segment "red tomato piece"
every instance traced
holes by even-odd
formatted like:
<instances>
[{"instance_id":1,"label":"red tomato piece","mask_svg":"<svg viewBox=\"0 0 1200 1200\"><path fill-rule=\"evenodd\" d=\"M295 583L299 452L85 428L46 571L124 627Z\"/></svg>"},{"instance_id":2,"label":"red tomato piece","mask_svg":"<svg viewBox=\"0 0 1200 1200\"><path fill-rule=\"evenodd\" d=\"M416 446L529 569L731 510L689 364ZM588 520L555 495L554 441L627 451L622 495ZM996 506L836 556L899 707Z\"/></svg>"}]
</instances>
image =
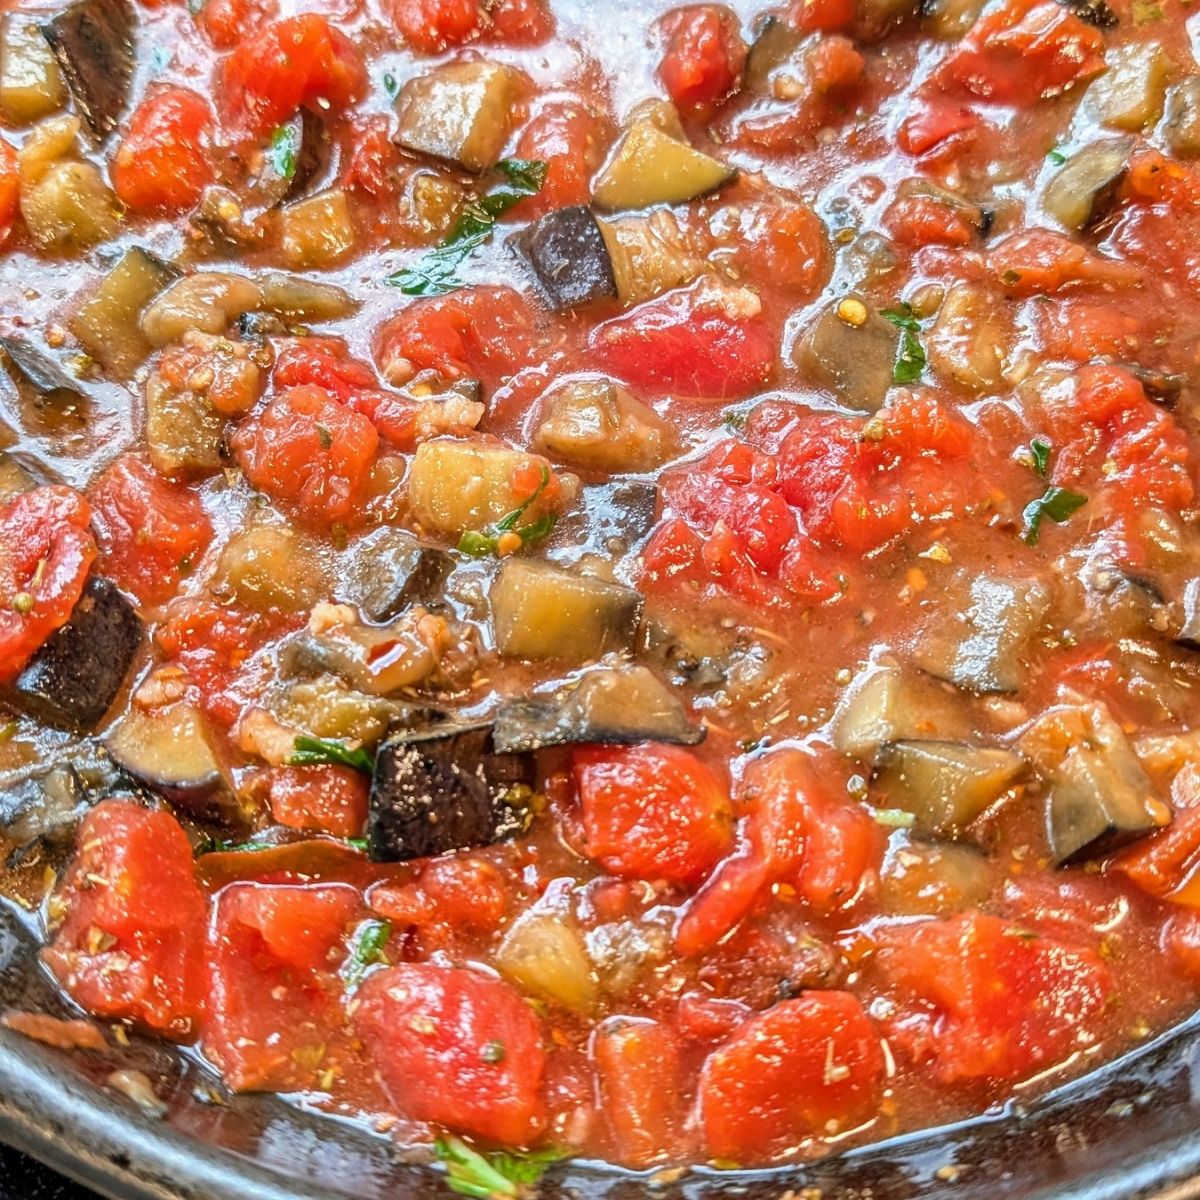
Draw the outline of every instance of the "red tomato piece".
<instances>
[{"instance_id":1,"label":"red tomato piece","mask_svg":"<svg viewBox=\"0 0 1200 1200\"><path fill-rule=\"evenodd\" d=\"M154 91L144 99L131 116L128 127L113 157L111 171L112 186L123 203L137 211L182 212L193 207L214 177L210 145L214 116L207 100L186 88L170 86Z\"/></svg>"},{"instance_id":2,"label":"red tomato piece","mask_svg":"<svg viewBox=\"0 0 1200 1200\"><path fill-rule=\"evenodd\" d=\"M1200 880L1195 879L1200 862L1200 768L1190 762L1180 770L1172 783L1172 806L1174 814L1171 823L1160 831L1140 840L1116 857L1110 868L1128 877L1150 895L1161 898L1173 897L1184 903L1200 901Z\"/></svg>"},{"instance_id":3,"label":"red tomato piece","mask_svg":"<svg viewBox=\"0 0 1200 1200\"><path fill-rule=\"evenodd\" d=\"M919 157L927 155L941 157L966 148L975 138L981 125L980 117L972 110L942 98L915 97L906 116L898 129L897 144L904 153Z\"/></svg>"},{"instance_id":4,"label":"red tomato piece","mask_svg":"<svg viewBox=\"0 0 1200 1200\"><path fill-rule=\"evenodd\" d=\"M331 1025L339 1007L344 985L336 973L345 955L346 930L361 905L357 890L347 885L266 885L235 882L218 896L209 942L210 976L209 1015L201 1044L207 1057L217 1066L228 1085L236 1091L291 1091L313 1086L326 1061Z\"/></svg>"},{"instance_id":5,"label":"red tomato piece","mask_svg":"<svg viewBox=\"0 0 1200 1200\"><path fill-rule=\"evenodd\" d=\"M523 366L535 360L537 350L533 317L526 300L515 290L499 287L481 287L462 290L446 297L418 301L382 326L377 341L376 358L383 376L392 384L403 384L421 371L431 371L443 379L478 378L490 387L516 373Z\"/></svg>"},{"instance_id":6,"label":"red tomato piece","mask_svg":"<svg viewBox=\"0 0 1200 1200\"><path fill-rule=\"evenodd\" d=\"M37 488L19 495L0 508L0 643L0 684L13 681L50 635L67 622L81 595L98 547L89 529L91 510L86 500L74 490L58 485Z\"/></svg>"},{"instance_id":7,"label":"red tomato piece","mask_svg":"<svg viewBox=\"0 0 1200 1200\"><path fill-rule=\"evenodd\" d=\"M707 1058L701 1073L697 1106L702 1131L709 1156L741 1162L765 1157L807 1137L856 1127L873 1116L879 1100L884 1063L879 1037L857 998L844 991L811 992L779 1003L748 1021Z\"/></svg>"},{"instance_id":8,"label":"red tomato piece","mask_svg":"<svg viewBox=\"0 0 1200 1200\"><path fill-rule=\"evenodd\" d=\"M1093 253L1068 237L1043 229L1034 228L1010 234L994 244L988 256L989 265L1009 294L1015 296L1055 294L1075 284L1095 284L1131 287L1140 281L1141 273L1136 267Z\"/></svg>"},{"instance_id":9,"label":"red tomato piece","mask_svg":"<svg viewBox=\"0 0 1200 1200\"><path fill-rule=\"evenodd\" d=\"M1105 247L1116 250L1132 263L1145 268L1147 273L1187 287L1200 285L1200 219L1196 214L1165 204L1134 205L1121 211ZM1133 265L1113 263L1122 267L1136 281L1142 273Z\"/></svg>"},{"instance_id":10,"label":"red tomato piece","mask_svg":"<svg viewBox=\"0 0 1200 1200\"><path fill-rule=\"evenodd\" d=\"M461 854L425 862L417 879L401 884L383 883L372 889L369 899L372 909L399 926L426 929L435 926L466 932L487 932L498 928L510 913L512 897L510 888L503 874L495 864L471 855Z\"/></svg>"},{"instance_id":11,"label":"red tomato piece","mask_svg":"<svg viewBox=\"0 0 1200 1200\"><path fill-rule=\"evenodd\" d=\"M730 246L735 264L750 278L769 279L773 286L782 287L799 296L812 296L826 277L827 253L824 228L821 222L809 208L796 204L766 202L741 204L735 208L731 219L736 222ZM731 220L726 211L717 215L720 222ZM727 231L719 227L714 231L723 241Z\"/></svg>"},{"instance_id":12,"label":"red tomato piece","mask_svg":"<svg viewBox=\"0 0 1200 1200\"><path fill-rule=\"evenodd\" d=\"M647 743L629 747L591 746L577 749L572 762L580 798L585 841L584 852L615 874L650 880L664 880L686 886L703 880L732 844L732 816L727 787L694 754L680 747Z\"/></svg>"},{"instance_id":13,"label":"red tomato piece","mask_svg":"<svg viewBox=\"0 0 1200 1200\"><path fill-rule=\"evenodd\" d=\"M250 31L276 19L279 14L278 0L206 0L200 11L198 20L215 48L222 50L231 50Z\"/></svg>"},{"instance_id":14,"label":"red tomato piece","mask_svg":"<svg viewBox=\"0 0 1200 1200\"><path fill-rule=\"evenodd\" d=\"M663 58L659 67L659 76L673 102L683 111L703 112L711 109L738 89L748 52L736 14L724 5L700 4L672 10L661 19L660 28L665 43Z\"/></svg>"},{"instance_id":15,"label":"red tomato piece","mask_svg":"<svg viewBox=\"0 0 1200 1200\"><path fill-rule=\"evenodd\" d=\"M549 9L547 0L500 0L489 9L490 23L489 40L515 46L531 46L543 43L554 34L556 27L555 19Z\"/></svg>"},{"instance_id":16,"label":"red tomato piece","mask_svg":"<svg viewBox=\"0 0 1200 1200\"><path fill-rule=\"evenodd\" d=\"M834 31L846 28L853 23L856 16L856 7L855 0L794 0L787 10L786 18L793 27L802 32L825 31Z\"/></svg>"},{"instance_id":17,"label":"red tomato piece","mask_svg":"<svg viewBox=\"0 0 1200 1200\"><path fill-rule=\"evenodd\" d=\"M219 102L224 123L237 135L258 138L295 114L301 107L328 105L336 111L348 106L365 90L366 76L359 52L350 40L318 13L308 13L276 21L241 43L225 61L220 79Z\"/></svg>"},{"instance_id":18,"label":"red tomato piece","mask_svg":"<svg viewBox=\"0 0 1200 1200\"><path fill-rule=\"evenodd\" d=\"M1160 938L1161 948L1172 964L1185 978L1194 983L1200 983L1200 913L1187 909L1181 909L1171 914L1164 924Z\"/></svg>"},{"instance_id":19,"label":"red tomato piece","mask_svg":"<svg viewBox=\"0 0 1200 1200\"><path fill-rule=\"evenodd\" d=\"M392 189L392 174L401 161L398 149L391 140L388 120L382 116L370 116L357 127L342 181L347 187L359 189L375 197L386 196Z\"/></svg>"},{"instance_id":20,"label":"red tomato piece","mask_svg":"<svg viewBox=\"0 0 1200 1200\"><path fill-rule=\"evenodd\" d=\"M771 882L788 882L799 900L817 912L828 913L850 905L859 897L867 881L878 871L885 844L883 832L862 807L833 797L821 780L812 756L800 751L776 750L755 761L744 775L741 798L746 816L737 853L719 866L683 916L676 933L676 947L683 955L696 954L711 947L747 916Z\"/></svg>"},{"instance_id":21,"label":"red tomato piece","mask_svg":"<svg viewBox=\"0 0 1200 1200\"><path fill-rule=\"evenodd\" d=\"M71 998L92 1014L109 1020L129 1020L162 1035L182 1039L194 1031L204 1011L204 932L208 907L195 878L191 846L180 824L167 812L152 812L125 800L107 800L90 810L79 831L78 854L63 884L66 918L42 957Z\"/></svg>"},{"instance_id":22,"label":"red tomato piece","mask_svg":"<svg viewBox=\"0 0 1200 1200\"><path fill-rule=\"evenodd\" d=\"M976 228L961 209L939 197L918 194L901 198L894 202L884 214L883 223L897 241L915 247L935 245L967 247L976 237Z\"/></svg>"},{"instance_id":23,"label":"red tomato piece","mask_svg":"<svg viewBox=\"0 0 1200 1200\"><path fill-rule=\"evenodd\" d=\"M10 234L19 212L19 178L17 156L15 151L9 143L0 138L0 245L4 244Z\"/></svg>"},{"instance_id":24,"label":"red tomato piece","mask_svg":"<svg viewBox=\"0 0 1200 1200\"><path fill-rule=\"evenodd\" d=\"M478 33L481 25L481 12L478 0L391 0L390 10L392 22L396 30L413 49L421 53L430 54L438 53L452 46L460 45Z\"/></svg>"},{"instance_id":25,"label":"red tomato piece","mask_svg":"<svg viewBox=\"0 0 1200 1200\"><path fill-rule=\"evenodd\" d=\"M943 63L935 77L945 88L956 88L991 102L1023 106L1059 94L1105 70L1103 37L1101 32L1052 0L1009 0L985 11Z\"/></svg>"},{"instance_id":26,"label":"red tomato piece","mask_svg":"<svg viewBox=\"0 0 1200 1200\"><path fill-rule=\"evenodd\" d=\"M679 1150L683 1111L680 1093L681 1068L679 1046L673 1030L661 1023L647 1018L612 1017L602 1023L593 1034L592 1049L604 1114L618 1161L630 1167L643 1168L672 1158Z\"/></svg>"},{"instance_id":27,"label":"red tomato piece","mask_svg":"<svg viewBox=\"0 0 1200 1200\"><path fill-rule=\"evenodd\" d=\"M880 412L873 427L882 433L878 440L863 439L860 422L820 416L804 423L786 438L780 452L781 494L801 513L807 533L820 545L834 545L862 553L883 546L917 519L961 506L970 499L968 490L975 481L953 468L977 450L971 429L930 398L904 395Z\"/></svg>"},{"instance_id":28,"label":"red tomato piece","mask_svg":"<svg viewBox=\"0 0 1200 1200\"><path fill-rule=\"evenodd\" d=\"M251 485L280 500L293 504L302 516L319 525L350 520L358 507L378 445L378 433L367 418L341 405L327 389L313 385L300 385L278 394L257 418L236 433L230 441Z\"/></svg>"},{"instance_id":29,"label":"red tomato piece","mask_svg":"<svg viewBox=\"0 0 1200 1200\"><path fill-rule=\"evenodd\" d=\"M1042 346L1049 358L1066 358L1081 362L1104 356L1121 357L1136 351L1144 328L1144 317L1126 310L1112 303L1099 303L1067 296L1052 304L1038 304L1035 309L1037 325Z\"/></svg>"},{"instance_id":30,"label":"red tomato piece","mask_svg":"<svg viewBox=\"0 0 1200 1200\"><path fill-rule=\"evenodd\" d=\"M1018 1081L1046 1069L1095 1041L1113 983L1108 969L1096 953L988 915L968 913L945 920L932 920L898 926L877 936L877 964L903 1007L890 1024L891 1042L915 1062L925 1064L940 1083L949 1084L965 1080Z\"/></svg>"},{"instance_id":31,"label":"red tomato piece","mask_svg":"<svg viewBox=\"0 0 1200 1200\"><path fill-rule=\"evenodd\" d=\"M596 327L589 342L597 361L634 387L658 395L669 393L721 402L746 396L762 388L770 378L777 350L776 340L759 312L741 304L742 293L717 292L703 282L688 289L672 292L644 303Z\"/></svg>"},{"instance_id":32,"label":"red tomato piece","mask_svg":"<svg viewBox=\"0 0 1200 1200\"><path fill-rule=\"evenodd\" d=\"M273 818L280 824L303 831L325 833L335 837L353 838L362 836L366 821L369 784L365 776L353 768L330 765L273 768L270 773L269 800Z\"/></svg>"},{"instance_id":33,"label":"red tomato piece","mask_svg":"<svg viewBox=\"0 0 1200 1200\"><path fill-rule=\"evenodd\" d=\"M546 1112L542 1093L545 1059L542 1028L532 1009L509 983L472 970L424 964L405 964L371 974L362 987L354 1019L357 1030L373 1054L383 1080L398 1108L412 1119L434 1123L510 1146L526 1145L537 1139L546 1125Z\"/></svg>"},{"instance_id":34,"label":"red tomato piece","mask_svg":"<svg viewBox=\"0 0 1200 1200\"><path fill-rule=\"evenodd\" d=\"M548 104L531 120L522 133L515 153L517 158L544 161L547 165L545 182L538 193L522 201L519 210L522 219L532 220L560 208L589 203L591 192L590 178L602 161L609 138L607 124L589 108L576 100Z\"/></svg>"},{"instance_id":35,"label":"red tomato piece","mask_svg":"<svg viewBox=\"0 0 1200 1200\"><path fill-rule=\"evenodd\" d=\"M275 386L280 389L309 384L318 386L333 394L342 404L348 404L358 392L378 387L378 380L372 368L352 358L344 341L338 338L310 336L287 341L279 348L272 376Z\"/></svg>"},{"instance_id":36,"label":"red tomato piece","mask_svg":"<svg viewBox=\"0 0 1200 1200\"><path fill-rule=\"evenodd\" d=\"M844 92L854 88L862 81L865 70L865 59L848 38L838 35L821 37L805 54L805 61L809 83L814 91L821 96Z\"/></svg>"},{"instance_id":37,"label":"red tomato piece","mask_svg":"<svg viewBox=\"0 0 1200 1200\"><path fill-rule=\"evenodd\" d=\"M197 494L189 487L166 480L140 458L128 453L117 460L94 481L89 494L103 569L121 587L132 594L143 604L158 604L171 597L213 539L213 528Z\"/></svg>"}]
</instances>

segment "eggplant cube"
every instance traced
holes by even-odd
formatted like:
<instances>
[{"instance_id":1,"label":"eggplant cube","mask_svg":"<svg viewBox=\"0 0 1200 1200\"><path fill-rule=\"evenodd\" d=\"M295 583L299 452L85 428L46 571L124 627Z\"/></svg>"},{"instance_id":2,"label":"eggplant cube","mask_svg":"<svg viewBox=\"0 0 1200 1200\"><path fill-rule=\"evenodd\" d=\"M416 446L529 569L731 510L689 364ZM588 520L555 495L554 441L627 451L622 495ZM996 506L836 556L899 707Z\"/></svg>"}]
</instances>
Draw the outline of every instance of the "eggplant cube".
<instances>
[{"instance_id":1,"label":"eggplant cube","mask_svg":"<svg viewBox=\"0 0 1200 1200\"><path fill-rule=\"evenodd\" d=\"M496 715L493 738L496 749L511 752L578 743L630 744L649 740L688 745L698 744L705 737L705 728L692 725L680 700L654 673L644 666L635 665L618 668L597 668L586 673L578 682L570 684L551 695L503 704Z\"/></svg>"},{"instance_id":2,"label":"eggplant cube","mask_svg":"<svg viewBox=\"0 0 1200 1200\"><path fill-rule=\"evenodd\" d=\"M87 731L97 727L120 691L143 638L143 624L121 592L108 580L92 576L69 621L50 637L11 686L11 700L17 707L57 727Z\"/></svg>"},{"instance_id":3,"label":"eggplant cube","mask_svg":"<svg viewBox=\"0 0 1200 1200\"><path fill-rule=\"evenodd\" d=\"M829 305L795 346L794 357L797 366L814 382L831 390L845 406L863 412L875 412L882 406L893 383L894 366L900 342L900 330L864 302L866 317L859 325L849 324L840 314L844 301Z\"/></svg>"},{"instance_id":4,"label":"eggplant cube","mask_svg":"<svg viewBox=\"0 0 1200 1200\"><path fill-rule=\"evenodd\" d=\"M957 742L908 740L885 743L878 751L873 783L880 790L879 804L913 813L918 833L955 838L1009 788L1026 765L1022 757L1011 751Z\"/></svg>"},{"instance_id":5,"label":"eggplant cube","mask_svg":"<svg viewBox=\"0 0 1200 1200\"><path fill-rule=\"evenodd\" d=\"M42 26L42 31L54 52L81 114L96 140L101 141L114 130L127 101L134 72L134 40L135 16L129 0L75 0Z\"/></svg>"},{"instance_id":6,"label":"eggplant cube","mask_svg":"<svg viewBox=\"0 0 1200 1200\"><path fill-rule=\"evenodd\" d=\"M405 861L487 846L525 831L533 816L528 803L535 777L533 756L526 754L502 754L494 751L490 724L436 728L419 734L405 733L391 737L379 747L371 786L367 835L369 855L375 861Z\"/></svg>"},{"instance_id":7,"label":"eggplant cube","mask_svg":"<svg viewBox=\"0 0 1200 1200\"><path fill-rule=\"evenodd\" d=\"M1100 855L1132 839L1160 828L1170 817L1170 809L1154 795L1154 789L1120 726L1101 703L1052 707L1027 730L1016 747L1032 761L1045 783L1045 832L1052 861L1059 865Z\"/></svg>"},{"instance_id":8,"label":"eggplant cube","mask_svg":"<svg viewBox=\"0 0 1200 1200\"><path fill-rule=\"evenodd\" d=\"M1041 583L981 576L971 580L966 610L956 622L943 622L929 631L915 658L924 670L975 694L1016 693L1027 674L1026 655L1031 642L1050 609L1050 595Z\"/></svg>"},{"instance_id":9,"label":"eggplant cube","mask_svg":"<svg viewBox=\"0 0 1200 1200\"><path fill-rule=\"evenodd\" d=\"M484 61L446 64L406 83L395 102L400 125L395 140L406 149L456 163L469 171L479 173L496 164L507 140L520 78L512 68Z\"/></svg>"},{"instance_id":10,"label":"eggplant cube","mask_svg":"<svg viewBox=\"0 0 1200 1200\"><path fill-rule=\"evenodd\" d=\"M581 663L596 659L609 651L630 648L639 626L644 598L634 589L595 577L576 574L546 563L513 557L505 560L489 592L497 647L505 657L538 660L553 659Z\"/></svg>"},{"instance_id":11,"label":"eggplant cube","mask_svg":"<svg viewBox=\"0 0 1200 1200\"><path fill-rule=\"evenodd\" d=\"M223 780L220 764L211 745L202 712L184 701L146 712L134 706L117 724L104 743L113 761L130 776L156 793L201 815L218 814L221 806L209 804L221 789Z\"/></svg>"},{"instance_id":12,"label":"eggplant cube","mask_svg":"<svg viewBox=\"0 0 1200 1200\"><path fill-rule=\"evenodd\" d=\"M455 565L452 556L441 548L424 545L404 530L385 528L358 541L351 547L344 571L342 594L374 622L389 622L413 603L433 604L440 601L442 586Z\"/></svg>"},{"instance_id":13,"label":"eggplant cube","mask_svg":"<svg viewBox=\"0 0 1200 1200\"><path fill-rule=\"evenodd\" d=\"M585 206L573 206L552 212L530 226L515 239L515 245L529 262L539 285L554 310L561 311L617 296L617 285L608 249L599 225L590 209Z\"/></svg>"}]
</instances>

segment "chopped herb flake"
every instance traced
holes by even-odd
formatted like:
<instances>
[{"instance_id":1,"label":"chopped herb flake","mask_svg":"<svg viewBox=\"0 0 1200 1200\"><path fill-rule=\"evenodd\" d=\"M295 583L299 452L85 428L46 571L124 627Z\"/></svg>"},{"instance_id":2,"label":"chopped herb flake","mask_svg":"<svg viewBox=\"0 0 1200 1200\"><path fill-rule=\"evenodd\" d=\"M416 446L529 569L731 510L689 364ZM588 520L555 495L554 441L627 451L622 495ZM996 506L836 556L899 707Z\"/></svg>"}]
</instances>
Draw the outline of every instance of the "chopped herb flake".
<instances>
[{"instance_id":1,"label":"chopped herb flake","mask_svg":"<svg viewBox=\"0 0 1200 1200\"><path fill-rule=\"evenodd\" d=\"M506 1057L506 1050L503 1042L496 1040L488 1042L483 1048L481 1052L481 1057L486 1064L495 1065L503 1062Z\"/></svg>"},{"instance_id":2,"label":"chopped herb flake","mask_svg":"<svg viewBox=\"0 0 1200 1200\"><path fill-rule=\"evenodd\" d=\"M1027 505L1023 512L1024 526L1022 537L1026 543L1032 545L1039 541L1042 518L1048 518L1057 523L1064 522L1087 503L1087 498L1081 494L1065 489L1051 486L1042 495Z\"/></svg>"},{"instance_id":3,"label":"chopped herb flake","mask_svg":"<svg viewBox=\"0 0 1200 1200\"><path fill-rule=\"evenodd\" d=\"M373 760L363 747L351 747L341 741L301 735L295 739L293 752L287 763L294 766L327 764L348 766L368 774L373 772Z\"/></svg>"},{"instance_id":4,"label":"chopped herb flake","mask_svg":"<svg viewBox=\"0 0 1200 1200\"><path fill-rule=\"evenodd\" d=\"M896 360L893 369L893 381L898 384L913 383L922 376L926 363L926 356L919 337L920 325L910 305L904 303L897 309L882 310L881 315L901 330L901 337Z\"/></svg>"},{"instance_id":5,"label":"chopped herb flake","mask_svg":"<svg viewBox=\"0 0 1200 1200\"><path fill-rule=\"evenodd\" d=\"M875 809L872 814L874 820L882 826L893 829L904 829L911 828L915 822L915 814L902 809Z\"/></svg>"},{"instance_id":6,"label":"chopped herb flake","mask_svg":"<svg viewBox=\"0 0 1200 1200\"><path fill-rule=\"evenodd\" d=\"M460 1195L486 1200L496 1197L519 1197L526 1194L527 1188L538 1182L548 1167L566 1157L566 1152L555 1148L529 1152L497 1152L482 1154L458 1138L448 1135L437 1139L434 1144L436 1156L447 1165L449 1189Z\"/></svg>"},{"instance_id":7,"label":"chopped herb flake","mask_svg":"<svg viewBox=\"0 0 1200 1200\"><path fill-rule=\"evenodd\" d=\"M1035 437L1029 444L1033 469L1039 477L1046 478L1048 473L1052 447L1051 443L1046 439L1041 437Z\"/></svg>"},{"instance_id":8,"label":"chopped herb flake","mask_svg":"<svg viewBox=\"0 0 1200 1200\"><path fill-rule=\"evenodd\" d=\"M1046 156L1053 164L1061 166L1066 163L1068 157L1065 153L1055 147L1049 151Z\"/></svg>"},{"instance_id":9,"label":"chopped herb flake","mask_svg":"<svg viewBox=\"0 0 1200 1200\"><path fill-rule=\"evenodd\" d=\"M291 123L276 127L271 137L268 150L268 158L272 171L280 178L290 181L294 178L299 157L301 140L301 129L299 123Z\"/></svg>"},{"instance_id":10,"label":"chopped herb flake","mask_svg":"<svg viewBox=\"0 0 1200 1200\"><path fill-rule=\"evenodd\" d=\"M412 268L405 268L387 277L384 281L411 296L441 296L457 289L463 284L457 276L457 271L474 250L491 238L496 221L521 200L537 193L545 181L546 163L535 160L505 159L496 165L508 182L466 205L452 230L439 247L427 253Z\"/></svg>"},{"instance_id":11,"label":"chopped herb flake","mask_svg":"<svg viewBox=\"0 0 1200 1200\"><path fill-rule=\"evenodd\" d=\"M347 959L341 970L341 976L346 989L352 991L358 987L365 975L367 968L378 962L386 961L384 953L391 931L391 923L385 920L372 919L364 922L358 927Z\"/></svg>"},{"instance_id":12,"label":"chopped herb flake","mask_svg":"<svg viewBox=\"0 0 1200 1200\"><path fill-rule=\"evenodd\" d=\"M543 465L539 485L529 498L494 524L482 530L471 530L463 533L457 547L459 552L475 558L483 558L497 553L501 536L507 533L516 533L523 545L531 545L547 537L554 529L557 518L555 513L547 513L523 526L518 527L521 518L543 493L549 484L551 476L548 468Z\"/></svg>"}]
</instances>

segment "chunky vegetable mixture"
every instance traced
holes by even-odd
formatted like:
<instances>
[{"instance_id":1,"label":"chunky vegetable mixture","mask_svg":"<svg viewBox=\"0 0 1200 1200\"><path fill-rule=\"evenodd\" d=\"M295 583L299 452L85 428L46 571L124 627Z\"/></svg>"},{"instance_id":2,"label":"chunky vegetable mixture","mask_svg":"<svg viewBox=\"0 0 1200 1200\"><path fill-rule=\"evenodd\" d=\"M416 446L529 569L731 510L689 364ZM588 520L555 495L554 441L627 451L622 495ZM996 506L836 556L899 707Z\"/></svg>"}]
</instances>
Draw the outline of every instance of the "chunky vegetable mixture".
<instances>
[{"instance_id":1,"label":"chunky vegetable mixture","mask_svg":"<svg viewBox=\"0 0 1200 1200\"><path fill-rule=\"evenodd\" d=\"M978 1112L1116 1057L1193 1010L1200 995L1200 514L1196 501L1200 312L1200 30L1186 0L805 0L771 8L634 0L73 0L62 8L0 4L0 810L6 892L45 932L44 966L83 1015L194 1046L230 1090L279 1092L441 1158L459 1192L516 1196L553 1159L577 1153L639 1168L776 1164Z\"/></svg>"}]
</instances>

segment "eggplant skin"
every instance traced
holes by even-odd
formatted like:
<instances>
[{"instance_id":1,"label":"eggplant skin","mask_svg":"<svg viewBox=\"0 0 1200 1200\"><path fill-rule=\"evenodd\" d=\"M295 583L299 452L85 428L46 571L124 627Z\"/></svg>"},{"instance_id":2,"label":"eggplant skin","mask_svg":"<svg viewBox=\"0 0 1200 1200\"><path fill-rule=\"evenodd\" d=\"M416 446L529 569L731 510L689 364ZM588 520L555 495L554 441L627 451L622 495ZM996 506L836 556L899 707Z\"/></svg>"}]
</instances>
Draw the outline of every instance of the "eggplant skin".
<instances>
[{"instance_id":1,"label":"eggplant skin","mask_svg":"<svg viewBox=\"0 0 1200 1200\"><path fill-rule=\"evenodd\" d=\"M398 862L441 855L453 851L486 847L527 830L533 812L511 797L532 788L536 776L532 754L498 754L493 750L491 724L441 726L418 734L404 733L388 738L378 750L371 786L367 832L369 857L376 862Z\"/></svg>"},{"instance_id":2,"label":"eggplant skin","mask_svg":"<svg viewBox=\"0 0 1200 1200\"><path fill-rule=\"evenodd\" d=\"M559 311L617 296L617 283L607 245L594 215L587 206L571 206L550 213L523 231L515 240L515 245L529 262L540 287L553 309Z\"/></svg>"},{"instance_id":3,"label":"eggplant skin","mask_svg":"<svg viewBox=\"0 0 1200 1200\"><path fill-rule=\"evenodd\" d=\"M134 40L135 16L129 0L75 0L40 27L54 52L79 111L95 139L100 142L115 129L127 102L134 72L135 54Z\"/></svg>"},{"instance_id":4,"label":"eggplant skin","mask_svg":"<svg viewBox=\"0 0 1200 1200\"><path fill-rule=\"evenodd\" d=\"M51 725L70 730L90 731L96 727L109 709L122 687L143 638L144 626L132 607L115 585L102 577L91 577L68 622L49 638L9 689L12 704Z\"/></svg>"}]
</instances>

